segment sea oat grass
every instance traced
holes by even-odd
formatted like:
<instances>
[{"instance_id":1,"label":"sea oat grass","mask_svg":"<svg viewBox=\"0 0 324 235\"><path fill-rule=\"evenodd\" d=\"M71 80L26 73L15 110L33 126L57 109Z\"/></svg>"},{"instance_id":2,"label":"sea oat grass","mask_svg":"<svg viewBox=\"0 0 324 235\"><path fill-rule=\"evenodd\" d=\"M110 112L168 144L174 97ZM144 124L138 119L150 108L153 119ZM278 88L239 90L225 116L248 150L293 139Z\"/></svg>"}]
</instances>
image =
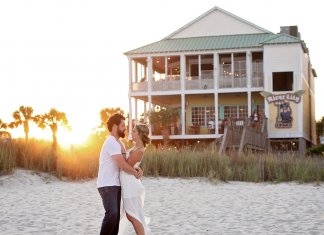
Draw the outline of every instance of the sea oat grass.
<instances>
[{"instance_id":1,"label":"sea oat grass","mask_svg":"<svg viewBox=\"0 0 324 235\"><path fill-rule=\"evenodd\" d=\"M277 182L295 181L302 182L319 182L324 181L324 159L321 157L310 157L300 156L291 153L281 154L256 154L250 153L243 155L218 155L216 148L206 146L198 148L189 148L177 149L173 148L161 150L157 150L150 144L146 150L144 158L141 165L145 176L184 177L205 177L212 181L239 181L260 182L264 181ZM20 167L36 171L43 171L52 173L60 177L66 177L77 180L77 179L94 178L97 176L99 155L101 146L85 146L54 149L50 142L34 140L32 139L27 142L23 140L16 140L0 145L0 174L10 174L15 167Z\"/></svg>"}]
</instances>

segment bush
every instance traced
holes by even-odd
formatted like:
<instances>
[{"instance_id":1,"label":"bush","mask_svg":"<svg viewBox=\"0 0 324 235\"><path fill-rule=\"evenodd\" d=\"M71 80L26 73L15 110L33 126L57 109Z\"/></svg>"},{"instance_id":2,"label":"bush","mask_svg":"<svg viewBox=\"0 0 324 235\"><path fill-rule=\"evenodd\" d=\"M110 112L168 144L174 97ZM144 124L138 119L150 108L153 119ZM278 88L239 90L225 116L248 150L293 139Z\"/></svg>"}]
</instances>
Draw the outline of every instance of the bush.
<instances>
[{"instance_id":1,"label":"bush","mask_svg":"<svg viewBox=\"0 0 324 235\"><path fill-rule=\"evenodd\" d=\"M313 155L320 156L324 156L324 144L320 144L322 145L315 146L307 150L307 155L310 155L315 156Z\"/></svg>"}]
</instances>

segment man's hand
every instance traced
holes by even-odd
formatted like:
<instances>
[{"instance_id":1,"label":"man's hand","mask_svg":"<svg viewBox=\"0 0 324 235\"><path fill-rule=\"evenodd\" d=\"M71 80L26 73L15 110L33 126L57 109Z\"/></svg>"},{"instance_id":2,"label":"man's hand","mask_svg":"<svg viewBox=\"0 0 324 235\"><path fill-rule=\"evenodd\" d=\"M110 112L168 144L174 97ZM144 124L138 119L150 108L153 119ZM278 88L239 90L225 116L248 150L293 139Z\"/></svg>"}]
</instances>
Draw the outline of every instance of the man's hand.
<instances>
[{"instance_id":1,"label":"man's hand","mask_svg":"<svg viewBox=\"0 0 324 235\"><path fill-rule=\"evenodd\" d=\"M136 167L133 169L135 169L137 173L136 173L135 177L138 179L139 179L143 176L143 172L141 168L140 167Z\"/></svg>"}]
</instances>

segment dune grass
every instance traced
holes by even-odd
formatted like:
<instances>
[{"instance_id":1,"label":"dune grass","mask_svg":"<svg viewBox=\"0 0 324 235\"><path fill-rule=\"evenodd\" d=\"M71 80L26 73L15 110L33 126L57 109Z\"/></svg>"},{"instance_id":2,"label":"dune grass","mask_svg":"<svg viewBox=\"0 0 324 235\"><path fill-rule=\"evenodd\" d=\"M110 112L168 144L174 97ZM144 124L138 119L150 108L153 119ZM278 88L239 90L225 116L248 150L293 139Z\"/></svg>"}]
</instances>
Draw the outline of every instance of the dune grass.
<instances>
[{"instance_id":1,"label":"dune grass","mask_svg":"<svg viewBox=\"0 0 324 235\"><path fill-rule=\"evenodd\" d=\"M152 146L148 146L146 150L144 158L141 165L145 176L180 177L204 177L210 180L233 181L261 182L265 181L270 182L286 182L290 181L307 182L317 182L324 181L324 157L308 157L296 155L291 153L281 154L252 154L227 156L223 155L218 155L216 148L209 146L205 146L202 148L190 148L162 150L157 150ZM102 142L86 146L53 149L51 143L43 141L31 140L27 143L23 140L13 140L10 142L0 144L0 174L10 174L17 167L38 171L49 172L59 177L67 177L71 179L77 179L96 178L98 169L98 160ZM129 143L126 144L130 147Z\"/></svg>"}]
</instances>

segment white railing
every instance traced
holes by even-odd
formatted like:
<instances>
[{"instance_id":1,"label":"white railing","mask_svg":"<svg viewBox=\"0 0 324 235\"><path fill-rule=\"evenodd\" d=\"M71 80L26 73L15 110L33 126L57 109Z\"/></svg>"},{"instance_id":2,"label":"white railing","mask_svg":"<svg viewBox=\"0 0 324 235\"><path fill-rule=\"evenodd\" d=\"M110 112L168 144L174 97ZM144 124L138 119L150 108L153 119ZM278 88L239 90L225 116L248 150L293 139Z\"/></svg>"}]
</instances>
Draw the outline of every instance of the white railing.
<instances>
[{"instance_id":1,"label":"white railing","mask_svg":"<svg viewBox=\"0 0 324 235\"><path fill-rule=\"evenodd\" d=\"M212 79L205 79L201 80L186 80L186 90L207 89L213 89L214 87L214 80Z\"/></svg>"},{"instance_id":2,"label":"white railing","mask_svg":"<svg viewBox=\"0 0 324 235\"><path fill-rule=\"evenodd\" d=\"M224 77L220 77L219 82L219 88L240 88L247 87L247 79L245 78L240 78Z\"/></svg>"},{"instance_id":3,"label":"white railing","mask_svg":"<svg viewBox=\"0 0 324 235\"><path fill-rule=\"evenodd\" d=\"M131 89L136 92L137 91L147 91L148 87L148 82L146 81L142 81L144 82L140 82L132 83Z\"/></svg>"},{"instance_id":4,"label":"white railing","mask_svg":"<svg viewBox=\"0 0 324 235\"><path fill-rule=\"evenodd\" d=\"M201 73L201 79L199 79L199 76L187 76L186 78L185 89L188 90L210 89L211 89L215 88L214 87L213 70L202 70Z\"/></svg>"},{"instance_id":5,"label":"white railing","mask_svg":"<svg viewBox=\"0 0 324 235\"><path fill-rule=\"evenodd\" d=\"M176 90L180 90L181 87L180 80L161 80L152 83L152 90L155 91L159 91Z\"/></svg>"},{"instance_id":6,"label":"white railing","mask_svg":"<svg viewBox=\"0 0 324 235\"><path fill-rule=\"evenodd\" d=\"M235 62L235 67L233 75L231 69L231 65L220 65L220 71L218 84L218 88L242 88L247 87L247 82L246 71L244 61ZM185 82L185 90L214 89L214 85L213 70L202 70L201 73L201 77L197 76L187 76ZM166 78L155 81L153 79L152 86L152 91L181 90L180 75L168 75ZM252 76L251 87L264 87L263 62L254 62L252 65ZM148 84L146 80L142 82L133 83L131 87L133 91L148 91Z\"/></svg>"}]
</instances>

